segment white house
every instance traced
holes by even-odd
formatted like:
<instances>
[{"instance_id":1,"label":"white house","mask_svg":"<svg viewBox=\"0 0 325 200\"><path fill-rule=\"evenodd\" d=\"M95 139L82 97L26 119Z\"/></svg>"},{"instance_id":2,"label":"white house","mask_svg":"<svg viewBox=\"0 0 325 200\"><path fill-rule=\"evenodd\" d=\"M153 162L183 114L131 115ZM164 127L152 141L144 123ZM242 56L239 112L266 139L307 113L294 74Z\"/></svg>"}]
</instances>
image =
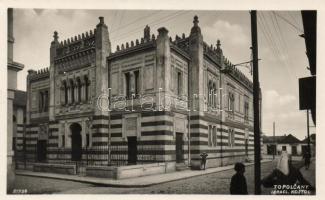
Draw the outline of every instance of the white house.
<instances>
[{"instance_id":1,"label":"white house","mask_svg":"<svg viewBox=\"0 0 325 200\"><path fill-rule=\"evenodd\" d=\"M287 135L279 136L263 136L263 142L262 153L265 155L273 155L274 152L277 155L281 154L282 151L285 151L294 156L298 156L303 155L303 154L307 149L307 143L304 141L302 141L297 138L291 134Z\"/></svg>"}]
</instances>

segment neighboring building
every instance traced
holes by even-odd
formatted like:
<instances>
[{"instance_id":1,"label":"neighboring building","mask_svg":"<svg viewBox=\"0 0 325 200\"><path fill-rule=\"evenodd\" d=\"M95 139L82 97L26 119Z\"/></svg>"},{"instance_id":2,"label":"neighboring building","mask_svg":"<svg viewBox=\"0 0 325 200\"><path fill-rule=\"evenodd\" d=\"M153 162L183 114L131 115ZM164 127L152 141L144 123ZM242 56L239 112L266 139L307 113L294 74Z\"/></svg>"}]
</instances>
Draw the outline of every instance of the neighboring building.
<instances>
[{"instance_id":1,"label":"neighboring building","mask_svg":"<svg viewBox=\"0 0 325 200\"><path fill-rule=\"evenodd\" d=\"M252 83L224 57L219 39L215 47L204 42L198 22L198 17L194 17L193 26L189 36L177 36L173 41L168 35L168 30L163 27L158 29L158 37L150 33L150 27L145 26L143 38L118 46L112 53L108 29L102 16L100 21L94 30L59 42L58 32L54 32L54 37L50 49L50 67L39 71L30 70L27 79L27 109L26 148L29 153L27 157L31 160L52 162L75 161L92 161L92 163L115 164L122 159L128 164L136 164L146 162L173 162L187 164L190 149L191 166L196 167L200 165L200 154L204 152L209 153L207 167L225 165L244 160L253 154L253 90ZM106 95L110 96L110 112L103 108L109 103L103 99ZM107 153L98 153L97 149L108 149ZM221 108L227 112L219 112L216 108ZM222 88L222 99L218 88Z\"/></svg>"},{"instance_id":2,"label":"neighboring building","mask_svg":"<svg viewBox=\"0 0 325 200\"><path fill-rule=\"evenodd\" d=\"M15 97L13 100L13 114L12 118L13 122L13 150L16 150L18 145L19 147L17 148L22 148L23 144L24 130L26 118L26 92L24 91L17 90L15 91L14 92ZM18 140L22 143L16 143L18 137L20 139Z\"/></svg>"},{"instance_id":3,"label":"neighboring building","mask_svg":"<svg viewBox=\"0 0 325 200\"><path fill-rule=\"evenodd\" d=\"M273 155L274 150L276 155L280 155L282 151L285 151L290 154L294 156L299 155L303 155L303 154L306 150L307 144L303 141L301 141L297 138L291 134L287 135L279 136L264 136L263 139L263 147L262 151L264 155Z\"/></svg>"},{"instance_id":4,"label":"neighboring building","mask_svg":"<svg viewBox=\"0 0 325 200\"><path fill-rule=\"evenodd\" d=\"M8 8L8 35L7 42L8 46L7 61L7 70L8 68L7 75L8 84L7 103L7 177L8 185L7 189L10 190L14 177L13 167L12 165L14 161L13 159L14 155L13 140L15 129L15 122L14 113L16 110L15 105L17 86L17 73L23 69L24 65L20 63L14 61L13 49L14 47L13 23L13 9Z\"/></svg>"}]
</instances>

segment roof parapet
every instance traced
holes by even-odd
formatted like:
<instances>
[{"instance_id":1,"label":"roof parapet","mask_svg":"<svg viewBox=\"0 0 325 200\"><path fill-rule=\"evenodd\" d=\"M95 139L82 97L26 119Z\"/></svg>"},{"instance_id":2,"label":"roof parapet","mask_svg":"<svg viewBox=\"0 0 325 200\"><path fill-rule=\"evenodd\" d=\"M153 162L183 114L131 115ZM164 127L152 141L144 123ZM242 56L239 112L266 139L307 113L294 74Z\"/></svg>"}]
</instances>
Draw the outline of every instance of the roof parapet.
<instances>
[{"instance_id":1,"label":"roof parapet","mask_svg":"<svg viewBox=\"0 0 325 200\"><path fill-rule=\"evenodd\" d=\"M132 48L137 48L137 47L147 43L156 41L156 37L155 34L152 34L151 37L147 35L146 34L146 38L143 37L139 39L133 40L129 42L124 43L126 44L121 44L116 46L116 52L124 51L129 49ZM148 32L148 27L146 27L146 28Z\"/></svg>"}]
</instances>

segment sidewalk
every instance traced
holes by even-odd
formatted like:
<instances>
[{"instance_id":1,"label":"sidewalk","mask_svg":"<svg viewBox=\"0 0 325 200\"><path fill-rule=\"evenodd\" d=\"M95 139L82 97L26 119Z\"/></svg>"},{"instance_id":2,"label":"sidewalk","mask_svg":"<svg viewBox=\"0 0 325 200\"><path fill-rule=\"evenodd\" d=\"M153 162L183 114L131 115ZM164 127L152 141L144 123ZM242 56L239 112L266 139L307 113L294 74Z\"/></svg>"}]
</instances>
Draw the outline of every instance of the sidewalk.
<instances>
[{"instance_id":1,"label":"sidewalk","mask_svg":"<svg viewBox=\"0 0 325 200\"><path fill-rule=\"evenodd\" d=\"M52 173L36 172L21 170L16 170L16 175L20 175L37 177L58 179L92 184L104 186L117 187L145 187L158 184L184 179L194 177L223 171L233 169L235 165L229 165L221 167L213 168L209 168L205 170L192 170L178 171L170 173L153 175L133 178L116 180L104 178L89 177L83 176L74 175L56 174ZM270 162L273 160L262 160L261 163ZM246 166L254 165L253 161L252 163L245 163Z\"/></svg>"},{"instance_id":2,"label":"sidewalk","mask_svg":"<svg viewBox=\"0 0 325 200\"><path fill-rule=\"evenodd\" d=\"M300 170L300 171L305 179L313 186L317 186L314 184L316 183L315 176L316 171L315 168L315 159L312 159L310 165L309 169L307 171L303 166Z\"/></svg>"}]
</instances>

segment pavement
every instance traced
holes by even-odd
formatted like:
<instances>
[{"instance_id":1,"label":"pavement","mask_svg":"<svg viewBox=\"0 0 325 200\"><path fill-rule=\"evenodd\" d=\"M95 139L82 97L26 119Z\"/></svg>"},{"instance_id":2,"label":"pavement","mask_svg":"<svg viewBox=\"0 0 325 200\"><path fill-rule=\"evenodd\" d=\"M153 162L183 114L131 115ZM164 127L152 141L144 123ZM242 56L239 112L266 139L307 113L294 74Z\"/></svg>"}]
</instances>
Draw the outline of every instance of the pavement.
<instances>
[{"instance_id":1,"label":"pavement","mask_svg":"<svg viewBox=\"0 0 325 200\"><path fill-rule=\"evenodd\" d=\"M16 175L19 175L37 177L48 178L64 180L86 183L103 186L116 187L130 188L135 187L146 187L163 183L185 179L214 173L232 169L234 168L234 165L228 165L226 166L213 168L209 168L205 170L187 170L161 174L132 178L116 180L112 179L92 177L73 175L57 174L53 173L35 172L23 170L16 170ZM262 160L261 163L272 162L272 160ZM247 166L253 165L255 163L251 162L249 163L243 163ZM308 170L311 171L312 169Z\"/></svg>"},{"instance_id":2,"label":"pavement","mask_svg":"<svg viewBox=\"0 0 325 200\"><path fill-rule=\"evenodd\" d=\"M305 169L305 167L300 168L300 171L305 179L313 186L316 186L316 180L315 173L316 175L315 162L315 158L313 158L312 160L311 158L311 163L309 167L309 169Z\"/></svg>"}]
</instances>

